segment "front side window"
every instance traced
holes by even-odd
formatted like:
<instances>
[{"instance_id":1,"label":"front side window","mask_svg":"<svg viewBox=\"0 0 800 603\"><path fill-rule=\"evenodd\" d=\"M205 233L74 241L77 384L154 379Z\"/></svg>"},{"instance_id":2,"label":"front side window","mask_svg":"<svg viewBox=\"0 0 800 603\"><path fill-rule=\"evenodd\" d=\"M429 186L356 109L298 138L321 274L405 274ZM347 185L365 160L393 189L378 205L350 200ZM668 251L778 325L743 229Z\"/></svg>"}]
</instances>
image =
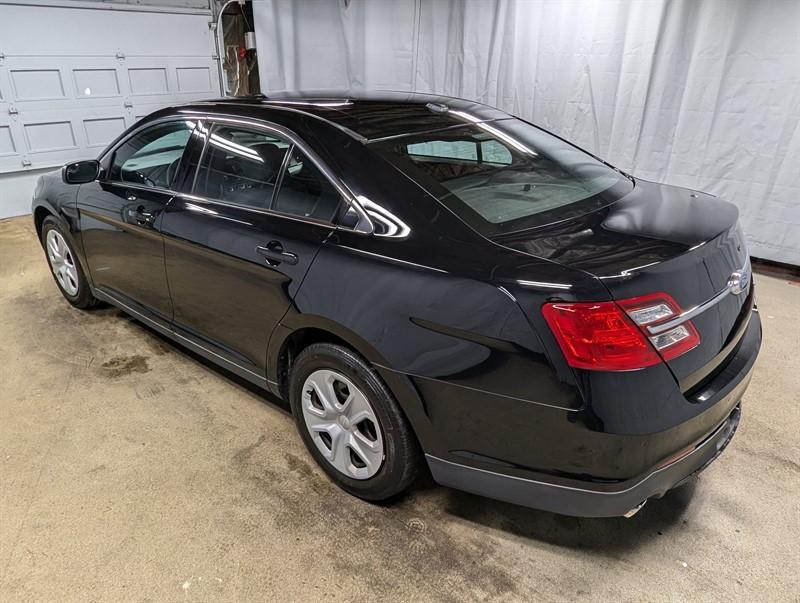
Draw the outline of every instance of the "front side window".
<instances>
[{"instance_id":1,"label":"front side window","mask_svg":"<svg viewBox=\"0 0 800 603\"><path fill-rule=\"evenodd\" d=\"M157 188L170 188L177 172L183 153L195 124L187 121L175 121L159 124L145 129L130 138L116 149L109 170L108 180L124 182Z\"/></svg>"},{"instance_id":2,"label":"front side window","mask_svg":"<svg viewBox=\"0 0 800 603\"><path fill-rule=\"evenodd\" d=\"M207 144L194 184L194 193L207 198L262 209L268 209L270 204L286 154L290 145L284 140L270 133L256 129L249 129L236 126L219 125L212 128Z\"/></svg>"},{"instance_id":3,"label":"front side window","mask_svg":"<svg viewBox=\"0 0 800 603\"><path fill-rule=\"evenodd\" d=\"M464 126L369 143L378 153L423 187L475 229L488 236L539 226L582 214L612 203L628 193L634 186L630 179L578 148L536 127L517 119L505 119L487 123L469 123Z\"/></svg>"},{"instance_id":4,"label":"front side window","mask_svg":"<svg viewBox=\"0 0 800 603\"><path fill-rule=\"evenodd\" d=\"M273 209L283 213L332 222L341 201L341 196L337 190L311 160L301 151L297 147L293 147L277 196L273 205Z\"/></svg>"}]
</instances>

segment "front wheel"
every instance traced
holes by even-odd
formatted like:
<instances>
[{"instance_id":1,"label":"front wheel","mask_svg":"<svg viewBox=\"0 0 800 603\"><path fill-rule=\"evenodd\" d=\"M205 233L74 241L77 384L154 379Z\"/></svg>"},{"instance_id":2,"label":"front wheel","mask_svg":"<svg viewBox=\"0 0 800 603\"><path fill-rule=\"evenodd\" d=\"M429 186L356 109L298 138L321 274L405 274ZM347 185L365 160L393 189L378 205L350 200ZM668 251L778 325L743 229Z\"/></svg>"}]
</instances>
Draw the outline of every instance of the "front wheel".
<instances>
[{"instance_id":1,"label":"front wheel","mask_svg":"<svg viewBox=\"0 0 800 603\"><path fill-rule=\"evenodd\" d=\"M339 345L320 343L309 346L299 355L293 365L290 377L290 402L297 427L306 446L315 460L334 482L349 493L370 501L386 500L406 490L416 477L422 457L415 436L397 402L372 368L359 356L349 349Z\"/></svg>"},{"instance_id":2,"label":"front wheel","mask_svg":"<svg viewBox=\"0 0 800 603\"><path fill-rule=\"evenodd\" d=\"M86 309L97 305L98 301L93 295L73 248L68 241L58 221L52 217L47 217L42 224L41 238L52 274L63 296L74 306L82 309Z\"/></svg>"}]
</instances>

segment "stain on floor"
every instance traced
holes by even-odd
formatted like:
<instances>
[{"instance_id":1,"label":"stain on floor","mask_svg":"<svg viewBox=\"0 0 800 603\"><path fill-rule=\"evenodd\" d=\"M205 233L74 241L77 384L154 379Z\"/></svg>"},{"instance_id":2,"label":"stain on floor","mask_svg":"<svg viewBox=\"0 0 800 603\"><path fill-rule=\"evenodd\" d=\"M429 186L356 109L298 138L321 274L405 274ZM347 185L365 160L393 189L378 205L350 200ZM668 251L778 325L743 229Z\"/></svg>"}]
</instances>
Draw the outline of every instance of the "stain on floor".
<instances>
[{"instance_id":1,"label":"stain on floor","mask_svg":"<svg viewBox=\"0 0 800 603\"><path fill-rule=\"evenodd\" d=\"M102 363L101 367L105 372L108 377L114 378L135 373L145 373L151 370L148 365L147 357L139 355L131 356L119 356Z\"/></svg>"}]
</instances>

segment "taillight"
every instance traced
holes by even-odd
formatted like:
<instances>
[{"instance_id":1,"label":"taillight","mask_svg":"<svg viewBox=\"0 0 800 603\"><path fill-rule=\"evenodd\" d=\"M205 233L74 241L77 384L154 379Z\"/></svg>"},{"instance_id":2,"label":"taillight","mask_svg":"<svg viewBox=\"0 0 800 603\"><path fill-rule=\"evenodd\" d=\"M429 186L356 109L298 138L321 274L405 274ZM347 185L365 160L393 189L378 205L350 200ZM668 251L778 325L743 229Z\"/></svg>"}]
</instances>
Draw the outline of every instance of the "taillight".
<instances>
[{"instance_id":1,"label":"taillight","mask_svg":"<svg viewBox=\"0 0 800 603\"><path fill-rule=\"evenodd\" d=\"M673 320L681 314L682 310L675 300L669 295L665 293L658 293L622 300L617 302L639 326L648 337L650 341L666 361L670 360L696 347L700 342L700 335L690 320L684 321L677 325L668 328L664 328L666 324Z\"/></svg>"},{"instance_id":2,"label":"taillight","mask_svg":"<svg viewBox=\"0 0 800 603\"><path fill-rule=\"evenodd\" d=\"M657 364L662 359L669 360L695 347L700 341L698 333L689 320L654 335L647 328L663 325L681 314L681 309L668 294L660 293L613 302L547 303L542 308L542 312L570 366L592 370L620 371L640 369Z\"/></svg>"}]
</instances>

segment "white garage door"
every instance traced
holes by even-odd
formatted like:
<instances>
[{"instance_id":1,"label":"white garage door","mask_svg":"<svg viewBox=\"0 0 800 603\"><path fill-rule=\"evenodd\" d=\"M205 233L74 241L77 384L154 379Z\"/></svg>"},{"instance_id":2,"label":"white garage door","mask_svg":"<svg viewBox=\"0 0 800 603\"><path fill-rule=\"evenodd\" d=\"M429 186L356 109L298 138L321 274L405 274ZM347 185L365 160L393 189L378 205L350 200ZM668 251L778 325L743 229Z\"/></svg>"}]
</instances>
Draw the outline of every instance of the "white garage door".
<instances>
[{"instance_id":1,"label":"white garage door","mask_svg":"<svg viewBox=\"0 0 800 603\"><path fill-rule=\"evenodd\" d=\"M145 7L137 4L61 0L11 3L0 0L0 178L59 165L75 159L96 157L101 149L117 135L140 118L161 107L196 99L219 96L219 84L208 4L203 0L164 0ZM0 217L16 212L3 210L9 202L0 203Z\"/></svg>"}]
</instances>

